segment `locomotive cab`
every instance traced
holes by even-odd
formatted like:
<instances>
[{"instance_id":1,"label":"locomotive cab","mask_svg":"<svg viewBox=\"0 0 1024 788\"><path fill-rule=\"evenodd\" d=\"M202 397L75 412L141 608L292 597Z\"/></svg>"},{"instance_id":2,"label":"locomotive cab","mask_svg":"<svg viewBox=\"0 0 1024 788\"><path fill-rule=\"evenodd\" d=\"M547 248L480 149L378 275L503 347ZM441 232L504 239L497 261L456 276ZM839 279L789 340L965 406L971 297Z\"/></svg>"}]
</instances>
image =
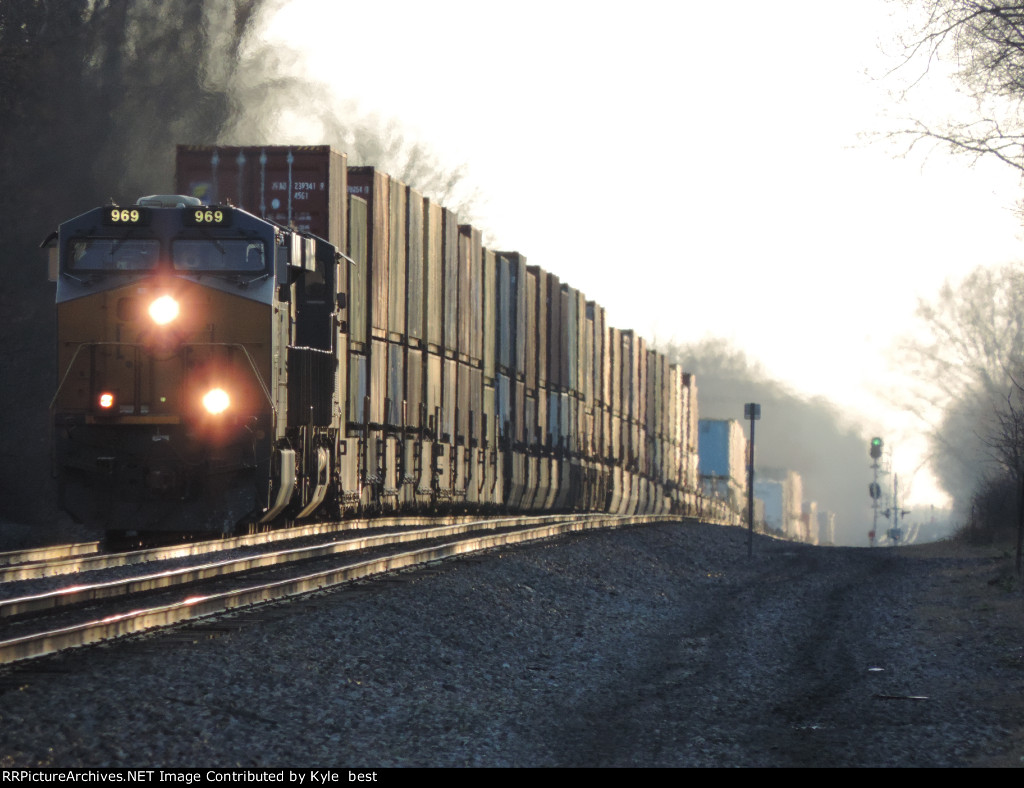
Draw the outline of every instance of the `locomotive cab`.
<instances>
[{"instance_id":1,"label":"locomotive cab","mask_svg":"<svg viewBox=\"0 0 1024 788\"><path fill-rule=\"evenodd\" d=\"M309 516L327 500L335 409L337 280L335 249L322 240L281 227L234 207L204 205L192 197L156 195L129 207L104 206L62 224L57 235L57 289L58 383L52 404L54 464L63 506L77 518L119 533L160 531L228 533L245 524L265 524L281 516Z\"/></svg>"}]
</instances>

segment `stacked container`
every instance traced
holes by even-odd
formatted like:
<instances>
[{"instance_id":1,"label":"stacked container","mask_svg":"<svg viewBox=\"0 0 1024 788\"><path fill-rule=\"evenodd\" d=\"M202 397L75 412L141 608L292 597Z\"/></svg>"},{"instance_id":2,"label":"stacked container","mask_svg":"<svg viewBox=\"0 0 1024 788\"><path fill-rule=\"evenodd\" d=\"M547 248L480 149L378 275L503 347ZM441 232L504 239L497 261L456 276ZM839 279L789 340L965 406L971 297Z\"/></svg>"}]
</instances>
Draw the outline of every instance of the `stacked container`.
<instances>
[{"instance_id":1,"label":"stacked container","mask_svg":"<svg viewBox=\"0 0 1024 788\"><path fill-rule=\"evenodd\" d=\"M344 156L322 147L178 148L178 190L212 202L231 203L323 237L345 252L339 268L338 371L344 434L338 437L337 477L341 507L377 510L443 507L606 510L622 513L696 512L698 428L695 381L634 333L608 327L603 307L587 301L581 291L515 253L484 249L480 232L411 187L370 166L346 168Z\"/></svg>"}]
</instances>

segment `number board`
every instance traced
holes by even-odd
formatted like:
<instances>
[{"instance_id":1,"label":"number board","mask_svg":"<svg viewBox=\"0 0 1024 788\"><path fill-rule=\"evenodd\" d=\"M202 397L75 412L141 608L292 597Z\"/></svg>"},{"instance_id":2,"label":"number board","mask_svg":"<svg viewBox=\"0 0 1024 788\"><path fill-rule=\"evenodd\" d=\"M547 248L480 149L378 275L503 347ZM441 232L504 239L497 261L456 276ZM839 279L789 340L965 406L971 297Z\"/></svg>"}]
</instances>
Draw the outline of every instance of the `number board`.
<instances>
[{"instance_id":1,"label":"number board","mask_svg":"<svg viewBox=\"0 0 1024 788\"><path fill-rule=\"evenodd\" d=\"M107 226L149 226L151 214L149 209L144 207L137 207L123 208L116 206L107 206L102 209L102 225Z\"/></svg>"},{"instance_id":2,"label":"number board","mask_svg":"<svg viewBox=\"0 0 1024 788\"><path fill-rule=\"evenodd\" d=\"M215 206L202 206L193 208L191 207L184 209L184 224L188 226L209 227L227 227L232 225L232 211L231 207Z\"/></svg>"}]
</instances>

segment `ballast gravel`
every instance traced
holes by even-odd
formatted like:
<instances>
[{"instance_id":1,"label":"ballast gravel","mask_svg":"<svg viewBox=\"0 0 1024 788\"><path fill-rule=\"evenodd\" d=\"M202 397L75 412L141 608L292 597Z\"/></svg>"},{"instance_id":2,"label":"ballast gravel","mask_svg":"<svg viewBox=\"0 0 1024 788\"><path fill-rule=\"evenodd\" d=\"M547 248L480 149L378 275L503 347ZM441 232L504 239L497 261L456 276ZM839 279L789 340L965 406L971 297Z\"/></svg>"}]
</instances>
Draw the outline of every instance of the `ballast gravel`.
<instances>
[{"instance_id":1,"label":"ballast gravel","mask_svg":"<svg viewBox=\"0 0 1024 788\"><path fill-rule=\"evenodd\" d=\"M711 525L661 524L587 534L455 560L172 631L79 650L0 670L0 766L253 767L510 767L993 766L1020 765L1024 750L1024 648L1020 589L1006 575L1013 562L995 551L943 556L900 549L810 547L758 537L748 558L745 530Z\"/></svg>"}]
</instances>

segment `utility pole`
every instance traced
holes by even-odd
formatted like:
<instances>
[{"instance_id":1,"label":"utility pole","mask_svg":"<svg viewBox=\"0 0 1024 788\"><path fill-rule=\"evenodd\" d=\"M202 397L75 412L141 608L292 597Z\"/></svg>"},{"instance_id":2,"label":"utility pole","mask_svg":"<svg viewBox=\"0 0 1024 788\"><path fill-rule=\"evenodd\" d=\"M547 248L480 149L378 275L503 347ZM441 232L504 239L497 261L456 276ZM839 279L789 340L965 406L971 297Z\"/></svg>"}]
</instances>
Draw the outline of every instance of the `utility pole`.
<instances>
[{"instance_id":1,"label":"utility pole","mask_svg":"<svg viewBox=\"0 0 1024 788\"><path fill-rule=\"evenodd\" d=\"M754 522L754 485L755 477L754 468L755 422L760 419L761 412L760 403L746 403L744 417L750 420L750 444L748 476L748 557L752 557L752 553Z\"/></svg>"}]
</instances>

